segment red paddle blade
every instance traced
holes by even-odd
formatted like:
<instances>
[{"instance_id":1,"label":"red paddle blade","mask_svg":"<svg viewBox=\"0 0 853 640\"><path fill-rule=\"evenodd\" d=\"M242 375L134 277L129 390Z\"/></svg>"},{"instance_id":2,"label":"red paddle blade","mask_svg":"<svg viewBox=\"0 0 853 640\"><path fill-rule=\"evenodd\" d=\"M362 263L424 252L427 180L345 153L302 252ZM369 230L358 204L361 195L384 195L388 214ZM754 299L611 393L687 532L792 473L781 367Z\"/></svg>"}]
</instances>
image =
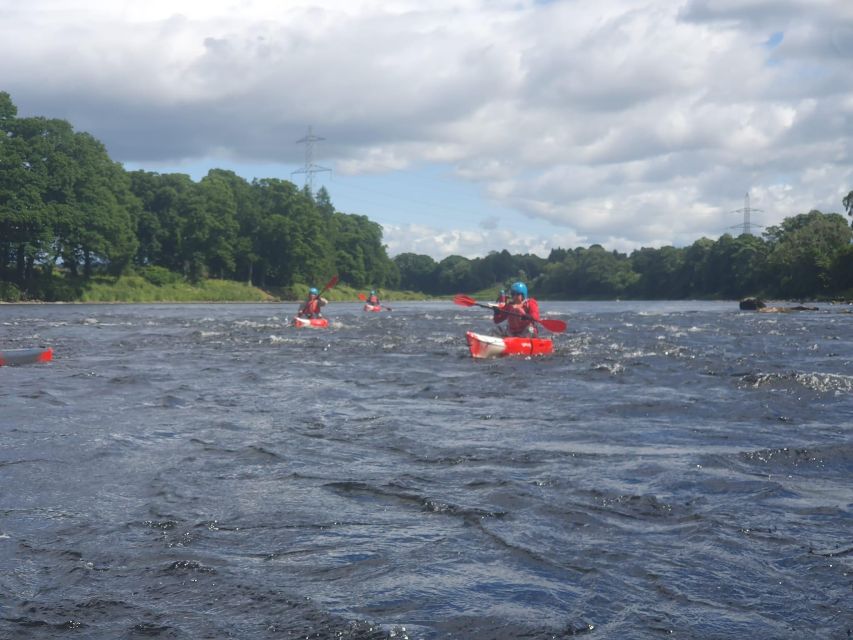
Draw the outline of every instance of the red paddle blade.
<instances>
[{"instance_id":1,"label":"red paddle blade","mask_svg":"<svg viewBox=\"0 0 853 640\"><path fill-rule=\"evenodd\" d=\"M560 333L564 332L567 328L567 324L565 321L554 319L543 319L539 321L541 325L550 331L556 333Z\"/></svg>"},{"instance_id":2,"label":"red paddle blade","mask_svg":"<svg viewBox=\"0 0 853 640\"><path fill-rule=\"evenodd\" d=\"M324 290L326 290L330 289L336 285L338 281L338 275L336 275L331 278L329 282L325 285Z\"/></svg>"},{"instance_id":3,"label":"red paddle blade","mask_svg":"<svg viewBox=\"0 0 853 640\"><path fill-rule=\"evenodd\" d=\"M367 299L367 298L366 294L362 293L358 293L357 296L361 301L365 302Z\"/></svg>"},{"instance_id":4,"label":"red paddle blade","mask_svg":"<svg viewBox=\"0 0 853 640\"><path fill-rule=\"evenodd\" d=\"M464 306L473 306L477 304L476 300L465 295L461 294L457 294L453 299L453 303Z\"/></svg>"}]
</instances>

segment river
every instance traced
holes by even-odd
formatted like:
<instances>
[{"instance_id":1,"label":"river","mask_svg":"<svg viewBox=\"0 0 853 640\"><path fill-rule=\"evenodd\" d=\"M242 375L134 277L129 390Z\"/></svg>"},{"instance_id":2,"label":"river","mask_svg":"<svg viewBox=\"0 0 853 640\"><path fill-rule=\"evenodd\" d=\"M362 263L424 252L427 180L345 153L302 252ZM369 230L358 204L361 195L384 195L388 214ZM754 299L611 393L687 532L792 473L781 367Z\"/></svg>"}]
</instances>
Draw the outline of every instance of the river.
<instances>
[{"instance_id":1,"label":"river","mask_svg":"<svg viewBox=\"0 0 853 640\"><path fill-rule=\"evenodd\" d=\"M290 328L294 304L0 305L0 350L50 344L56 352L50 363L0 369L0 638L476 639L617 638L851 638L853 623L853 318L846 306L820 305L820 311L783 314L740 312L736 302L541 302L543 314L569 322L568 332L555 336L555 355L534 359L473 360L466 350L464 330L491 331L490 312L438 302L389 303L392 312L364 313L356 303L330 303L328 330Z\"/></svg>"}]
</instances>

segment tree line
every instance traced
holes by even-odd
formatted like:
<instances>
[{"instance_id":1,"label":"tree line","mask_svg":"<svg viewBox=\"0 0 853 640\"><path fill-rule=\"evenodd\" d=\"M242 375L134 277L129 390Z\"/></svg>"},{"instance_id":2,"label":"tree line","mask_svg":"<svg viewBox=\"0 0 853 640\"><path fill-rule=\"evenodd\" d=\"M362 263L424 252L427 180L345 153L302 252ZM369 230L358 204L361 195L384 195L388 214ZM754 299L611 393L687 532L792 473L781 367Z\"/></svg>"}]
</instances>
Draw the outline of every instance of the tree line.
<instances>
[{"instance_id":1,"label":"tree line","mask_svg":"<svg viewBox=\"0 0 853 640\"><path fill-rule=\"evenodd\" d=\"M625 254L595 245L587 248L553 249L548 257L499 251L472 260L456 254L437 261L426 255L404 253L389 259L380 226L363 215L338 213L324 187L315 194L288 181L270 178L248 181L230 171L213 169L197 183L187 175L129 171L110 159L104 146L89 134L76 132L67 121L40 117L20 118L9 94L0 91L0 298L73 299L63 282L84 282L96 274L140 273L156 284L178 277L193 281L211 277L236 280L285 293L298 284L320 284L334 274L353 287L404 289L436 296L478 291L520 280L526 281L535 295L548 298L736 298L752 295L781 298L850 297L853 290L853 231L841 214L813 211L788 218L762 235L724 235L716 240L701 238L688 247L644 248ZM853 215L853 190L841 202L849 215Z\"/></svg>"},{"instance_id":2,"label":"tree line","mask_svg":"<svg viewBox=\"0 0 853 640\"><path fill-rule=\"evenodd\" d=\"M63 299L62 283L84 281L96 274L118 275L134 269L156 281L176 275L192 281L210 277L243 281L260 287L286 290L297 284L318 284L335 274L354 287L396 287L399 283L398 267L387 255L380 226L365 216L337 212L324 188L316 194L281 179L256 179L250 182L230 171L214 169L198 182L183 174L161 174L143 171L125 171L121 164L111 160L104 146L89 134L76 132L67 121L40 117L20 118L8 93L0 92L0 284L8 293L12 287L26 298ZM61 271L63 279L52 277Z\"/></svg>"},{"instance_id":3,"label":"tree line","mask_svg":"<svg viewBox=\"0 0 853 640\"><path fill-rule=\"evenodd\" d=\"M785 219L780 225L768 228L761 238L747 233L734 237L728 233L715 240L701 238L688 247L641 248L628 254L607 250L597 244L587 248L553 249L546 260L533 255L511 255L505 250L475 260L453 255L437 262L428 256L406 253L394 257L401 275L401 286L437 295L483 290L499 283L506 288L516 279L526 281L533 295L555 299L610 299L614 298L659 299L713 298L734 299L750 296L796 299L822 297L850 297L853 292L853 232L844 216L836 213L825 214L817 210Z\"/></svg>"}]
</instances>

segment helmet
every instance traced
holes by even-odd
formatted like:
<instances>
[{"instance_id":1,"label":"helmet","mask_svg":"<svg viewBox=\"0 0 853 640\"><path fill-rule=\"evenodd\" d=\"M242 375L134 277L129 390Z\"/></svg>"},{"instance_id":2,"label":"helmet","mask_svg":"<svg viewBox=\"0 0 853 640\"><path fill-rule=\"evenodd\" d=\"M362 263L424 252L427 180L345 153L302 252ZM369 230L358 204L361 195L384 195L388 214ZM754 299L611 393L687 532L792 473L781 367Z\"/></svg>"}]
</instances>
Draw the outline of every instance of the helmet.
<instances>
[{"instance_id":1,"label":"helmet","mask_svg":"<svg viewBox=\"0 0 853 640\"><path fill-rule=\"evenodd\" d=\"M313 287L312 286L309 290L309 294L312 295L319 295L319 292L317 288Z\"/></svg>"},{"instance_id":2,"label":"helmet","mask_svg":"<svg viewBox=\"0 0 853 640\"><path fill-rule=\"evenodd\" d=\"M524 283L520 282L516 282L511 285L510 290L512 294L521 294L525 300L528 296L528 291L527 287Z\"/></svg>"},{"instance_id":3,"label":"helmet","mask_svg":"<svg viewBox=\"0 0 853 640\"><path fill-rule=\"evenodd\" d=\"M371 290L370 293L371 296L376 295L376 291L375 290Z\"/></svg>"}]
</instances>

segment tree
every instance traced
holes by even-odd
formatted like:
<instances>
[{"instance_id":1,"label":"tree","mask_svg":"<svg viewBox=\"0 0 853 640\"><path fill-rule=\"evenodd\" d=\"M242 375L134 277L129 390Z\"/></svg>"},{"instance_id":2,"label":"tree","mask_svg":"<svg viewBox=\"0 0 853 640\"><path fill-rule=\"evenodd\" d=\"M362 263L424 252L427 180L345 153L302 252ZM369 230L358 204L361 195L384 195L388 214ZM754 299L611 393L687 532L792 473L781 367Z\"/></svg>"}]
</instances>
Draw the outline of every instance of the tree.
<instances>
[{"instance_id":1,"label":"tree","mask_svg":"<svg viewBox=\"0 0 853 640\"><path fill-rule=\"evenodd\" d=\"M369 220L366 216L338 213L332 213L331 224L332 236L335 249L335 258L340 276L355 287L380 287L389 284L387 276L398 274L397 270L393 268L382 243L382 229L380 225ZM324 193L322 188L318 197Z\"/></svg>"},{"instance_id":2,"label":"tree","mask_svg":"<svg viewBox=\"0 0 853 640\"><path fill-rule=\"evenodd\" d=\"M64 196L67 215L59 228L64 231L57 234L61 255L71 264L82 264L85 278L92 276L94 264L103 264L114 274L119 274L131 261L138 246L132 222L131 209L139 204L131 194L129 180L121 165L112 161L101 143L87 133L76 133L71 140L72 145L69 154L75 170L71 172L71 189Z\"/></svg>"},{"instance_id":3,"label":"tree","mask_svg":"<svg viewBox=\"0 0 853 640\"><path fill-rule=\"evenodd\" d=\"M290 286L298 282L317 283L328 278L335 270L334 250L313 200L308 194L291 183L277 179L254 180L253 186L256 190L259 205L265 216L261 226L261 239L259 254L264 271L262 278L280 286Z\"/></svg>"},{"instance_id":4,"label":"tree","mask_svg":"<svg viewBox=\"0 0 853 640\"><path fill-rule=\"evenodd\" d=\"M436 278L438 266L434 259L427 255L408 253L403 253L396 256L393 260L399 270L401 287L407 290L420 291L427 293L437 293Z\"/></svg>"},{"instance_id":5,"label":"tree","mask_svg":"<svg viewBox=\"0 0 853 640\"><path fill-rule=\"evenodd\" d=\"M0 99L0 116L4 134L0 139L0 160L4 168L0 182L0 228L3 232L0 251L7 274L10 259L15 261L15 281L27 285L38 263L49 270L57 259L74 275L82 264L85 276L90 276L95 265L101 265L117 273L129 263L136 249L136 243L131 212L138 204L130 192L127 177L120 165L111 161L103 145L88 134L75 133L69 122L37 118L14 119L15 108L7 94Z\"/></svg>"},{"instance_id":6,"label":"tree","mask_svg":"<svg viewBox=\"0 0 853 640\"><path fill-rule=\"evenodd\" d=\"M43 199L49 176L43 159L47 149L36 149L36 141L43 147L47 142L39 138L30 123L15 119L17 109L8 94L4 92L0 94L0 278L12 281L23 287L29 279L37 259L45 259L50 249L52 234L48 208Z\"/></svg>"},{"instance_id":7,"label":"tree","mask_svg":"<svg viewBox=\"0 0 853 640\"><path fill-rule=\"evenodd\" d=\"M683 274L684 251L670 246L666 246L659 249L649 248L642 248L633 252L630 257L631 269L636 273L638 277L631 290L637 296L648 299L663 298L682 298L686 293L686 286Z\"/></svg>"},{"instance_id":8,"label":"tree","mask_svg":"<svg viewBox=\"0 0 853 640\"><path fill-rule=\"evenodd\" d=\"M770 227L765 233L769 243L768 267L775 280L770 284L778 295L785 297L804 298L831 291L833 279L832 268L837 257L847 250L853 235L853 231L842 216L836 213L826 214L815 210L786 219L778 226Z\"/></svg>"},{"instance_id":9,"label":"tree","mask_svg":"<svg viewBox=\"0 0 853 640\"><path fill-rule=\"evenodd\" d=\"M250 284L255 282L255 271L259 256L258 250L263 214L258 202L257 192L250 183L230 170L213 169L208 172L207 179L221 181L228 188L235 207L234 214L234 219L237 225L236 236L232 238L233 276Z\"/></svg>"}]
</instances>

